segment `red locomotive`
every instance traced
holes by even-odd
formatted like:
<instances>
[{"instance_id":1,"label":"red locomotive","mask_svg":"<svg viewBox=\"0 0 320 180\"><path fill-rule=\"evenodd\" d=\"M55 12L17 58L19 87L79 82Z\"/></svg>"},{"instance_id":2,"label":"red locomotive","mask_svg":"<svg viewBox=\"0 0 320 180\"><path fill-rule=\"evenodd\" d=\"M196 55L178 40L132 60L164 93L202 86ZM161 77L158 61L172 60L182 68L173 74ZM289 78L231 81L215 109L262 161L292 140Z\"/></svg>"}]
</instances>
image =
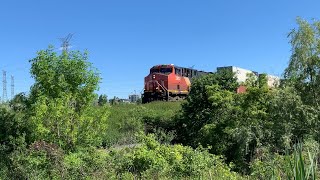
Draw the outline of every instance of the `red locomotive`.
<instances>
[{"instance_id":1,"label":"red locomotive","mask_svg":"<svg viewBox=\"0 0 320 180\"><path fill-rule=\"evenodd\" d=\"M142 98L142 102L145 103L158 100L172 101L176 101L184 98L188 95L190 90L191 80L193 78L207 73L208 72L198 71L191 68L187 68L179 67L172 64L168 65L157 65L152 67L148 76L145 77L144 82L144 93Z\"/></svg>"}]
</instances>

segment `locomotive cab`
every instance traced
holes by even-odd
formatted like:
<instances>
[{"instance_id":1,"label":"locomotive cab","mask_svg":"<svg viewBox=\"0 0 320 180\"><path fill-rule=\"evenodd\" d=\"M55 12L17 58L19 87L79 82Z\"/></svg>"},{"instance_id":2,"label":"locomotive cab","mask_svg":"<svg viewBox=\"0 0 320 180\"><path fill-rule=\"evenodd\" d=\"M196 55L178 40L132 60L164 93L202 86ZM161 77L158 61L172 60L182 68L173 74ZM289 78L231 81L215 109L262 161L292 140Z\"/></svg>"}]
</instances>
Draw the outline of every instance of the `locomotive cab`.
<instances>
[{"instance_id":1,"label":"locomotive cab","mask_svg":"<svg viewBox=\"0 0 320 180\"><path fill-rule=\"evenodd\" d=\"M169 101L181 99L185 97L189 93L190 85L190 81L189 77L192 76L192 72L188 71L184 68L176 67L172 64L168 65L161 65L153 66L150 70L149 75L145 77L144 86L143 103L145 103L157 100L164 100Z\"/></svg>"}]
</instances>

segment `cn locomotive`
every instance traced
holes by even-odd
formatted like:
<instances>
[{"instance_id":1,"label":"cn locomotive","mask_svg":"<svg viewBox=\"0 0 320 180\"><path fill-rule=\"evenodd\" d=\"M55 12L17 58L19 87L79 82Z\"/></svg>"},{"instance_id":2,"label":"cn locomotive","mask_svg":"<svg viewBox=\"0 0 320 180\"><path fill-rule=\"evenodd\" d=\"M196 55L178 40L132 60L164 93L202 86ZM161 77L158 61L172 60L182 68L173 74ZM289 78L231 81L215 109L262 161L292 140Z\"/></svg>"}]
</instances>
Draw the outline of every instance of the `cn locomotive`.
<instances>
[{"instance_id":1,"label":"cn locomotive","mask_svg":"<svg viewBox=\"0 0 320 180\"><path fill-rule=\"evenodd\" d=\"M185 98L189 94L192 78L194 78L208 73L209 72L199 71L191 68L187 68L176 66L172 64L167 65L158 65L151 67L149 75L144 78L144 92L142 98L142 103L147 103L153 101L177 101Z\"/></svg>"}]
</instances>

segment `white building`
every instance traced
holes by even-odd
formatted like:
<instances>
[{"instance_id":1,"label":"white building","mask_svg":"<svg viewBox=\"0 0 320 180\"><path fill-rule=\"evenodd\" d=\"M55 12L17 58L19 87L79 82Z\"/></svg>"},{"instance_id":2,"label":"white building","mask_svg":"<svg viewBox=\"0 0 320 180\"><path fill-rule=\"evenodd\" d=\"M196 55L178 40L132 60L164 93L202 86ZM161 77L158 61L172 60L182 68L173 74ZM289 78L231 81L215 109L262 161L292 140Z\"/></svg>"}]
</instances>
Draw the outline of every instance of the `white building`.
<instances>
[{"instance_id":1,"label":"white building","mask_svg":"<svg viewBox=\"0 0 320 180\"><path fill-rule=\"evenodd\" d=\"M138 96L140 95L135 94L131 94L133 95L129 95L129 99L131 103L134 103L138 101L140 97Z\"/></svg>"},{"instance_id":2,"label":"white building","mask_svg":"<svg viewBox=\"0 0 320 180\"><path fill-rule=\"evenodd\" d=\"M217 70L218 72L224 69L230 71L234 73L236 78L237 78L237 82L240 84L244 83L248 78L249 73L250 74L253 74L255 78L258 78L259 74L257 72L241 68L233 66L228 66L224 67L218 67ZM280 85L280 77L272 75L268 75L268 74L266 75L268 87L272 87L270 88L276 87Z\"/></svg>"},{"instance_id":3,"label":"white building","mask_svg":"<svg viewBox=\"0 0 320 180\"><path fill-rule=\"evenodd\" d=\"M253 71L237 67L233 66L228 66L224 67L218 67L217 70L218 72L224 69L228 70L234 73L236 78L237 78L237 82L240 84L245 82L248 78L249 73L250 74L253 74L257 79L258 77L258 73Z\"/></svg>"}]
</instances>

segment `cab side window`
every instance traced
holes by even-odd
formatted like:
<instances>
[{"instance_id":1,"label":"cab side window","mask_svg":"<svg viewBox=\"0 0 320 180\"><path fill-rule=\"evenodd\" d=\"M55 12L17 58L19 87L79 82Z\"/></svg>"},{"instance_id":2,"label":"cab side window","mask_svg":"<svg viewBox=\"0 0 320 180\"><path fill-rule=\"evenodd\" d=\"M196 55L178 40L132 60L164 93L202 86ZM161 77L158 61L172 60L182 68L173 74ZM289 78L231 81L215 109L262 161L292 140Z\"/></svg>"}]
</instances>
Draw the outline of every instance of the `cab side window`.
<instances>
[{"instance_id":1,"label":"cab side window","mask_svg":"<svg viewBox=\"0 0 320 180\"><path fill-rule=\"evenodd\" d=\"M177 68L175 68L175 74L177 75L181 75L181 69Z\"/></svg>"}]
</instances>

